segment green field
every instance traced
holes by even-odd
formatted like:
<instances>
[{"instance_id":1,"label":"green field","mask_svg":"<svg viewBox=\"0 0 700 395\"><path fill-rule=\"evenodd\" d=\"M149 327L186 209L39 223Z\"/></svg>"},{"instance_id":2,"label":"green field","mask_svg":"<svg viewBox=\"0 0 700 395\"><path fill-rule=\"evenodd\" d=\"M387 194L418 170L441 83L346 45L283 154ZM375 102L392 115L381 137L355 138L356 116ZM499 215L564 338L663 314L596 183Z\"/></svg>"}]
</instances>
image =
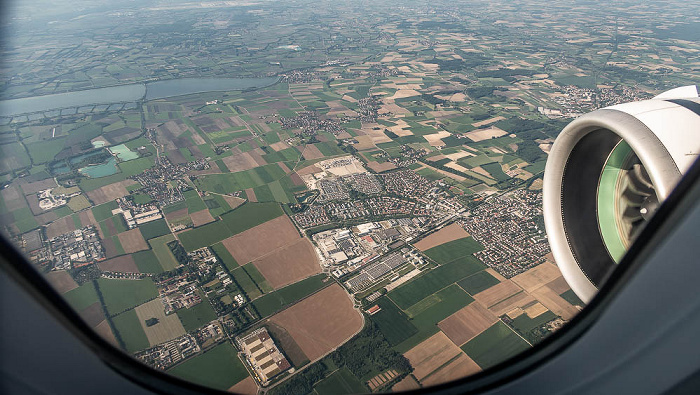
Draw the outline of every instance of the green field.
<instances>
[{"instance_id":1,"label":"green field","mask_svg":"<svg viewBox=\"0 0 700 395\"><path fill-rule=\"evenodd\" d=\"M171 232L165 220L166 219L157 219L159 220L152 221L139 226L139 228L145 240L147 240L165 235Z\"/></svg>"},{"instance_id":2,"label":"green field","mask_svg":"<svg viewBox=\"0 0 700 395\"><path fill-rule=\"evenodd\" d=\"M480 166L490 174L498 181L503 181L512 178L506 174L502 171L501 164L499 163L491 163Z\"/></svg>"},{"instance_id":3,"label":"green field","mask_svg":"<svg viewBox=\"0 0 700 395\"><path fill-rule=\"evenodd\" d=\"M233 234L236 234L285 214L278 203L247 203L228 213L221 216L222 220Z\"/></svg>"},{"instance_id":4,"label":"green field","mask_svg":"<svg viewBox=\"0 0 700 395\"><path fill-rule=\"evenodd\" d=\"M113 315L137 306L158 296L158 292L156 286L150 278L139 280L129 280L100 278L96 280L103 298L105 306L109 314Z\"/></svg>"},{"instance_id":5,"label":"green field","mask_svg":"<svg viewBox=\"0 0 700 395\"><path fill-rule=\"evenodd\" d=\"M283 212L278 203L247 203L221 216L221 221L214 222L180 234L179 237L183 246L187 251L191 251L217 243L233 235L251 228L269 220L283 215Z\"/></svg>"},{"instance_id":6,"label":"green field","mask_svg":"<svg viewBox=\"0 0 700 395\"><path fill-rule=\"evenodd\" d=\"M166 271L172 270L180 265L172 253L167 243L176 239L172 234L168 234L157 238L147 240L156 256L158 261L162 267Z\"/></svg>"},{"instance_id":7,"label":"green field","mask_svg":"<svg viewBox=\"0 0 700 395\"><path fill-rule=\"evenodd\" d=\"M81 311L96 302L99 302L99 298L95 290L94 286L92 282L88 282L62 295L70 305L77 311Z\"/></svg>"},{"instance_id":8,"label":"green field","mask_svg":"<svg viewBox=\"0 0 700 395\"><path fill-rule=\"evenodd\" d=\"M131 309L111 318L113 324L115 329L118 333L127 351L131 353L150 347L149 341L141 325L134 309Z\"/></svg>"},{"instance_id":9,"label":"green field","mask_svg":"<svg viewBox=\"0 0 700 395\"><path fill-rule=\"evenodd\" d=\"M219 193L224 194L244 190L248 188L254 188L281 178L287 174L276 164L269 164L252 169L233 173L213 174L205 175L198 178L195 182L199 190Z\"/></svg>"},{"instance_id":10,"label":"green field","mask_svg":"<svg viewBox=\"0 0 700 395\"><path fill-rule=\"evenodd\" d=\"M314 390L319 395L340 395L366 393L368 389L361 383L359 379L352 374L347 368L343 367L315 385Z\"/></svg>"},{"instance_id":11,"label":"green field","mask_svg":"<svg viewBox=\"0 0 700 395\"><path fill-rule=\"evenodd\" d=\"M253 305L262 318L268 316L291 304L292 304L330 284L325 274L320 274L282 288L274 292L265 295L253 301Z\"/></svg>"},{"instance_id":12,"label":"green field","mask_svg":"<svg viewBox=\"0 0 700 395\"><path fill-rule=\"evenodd\" d=\"M470 294L474 295L491 287L499 283L499 280L494 277L486 271L481 271L463 279L457 282L457 284Z\"/></svg>"},{"instance_id":13,"label":"green field","mask_svg":"<svg viewBox=\"0 0 700 395\"><path fill-rule=\"evenodd\" d=\"M470 304L474 300L455 283L430 296L430 303L423 304L422 311L416 314L410 322L418 329L418 333L394 347L399 352L404 353L426 339L439 331L437 324L462 308Z\"/></svg>"},{"instance_id":14,"label":"green field","mask_svg":"<svg viewBox=\"0 0 700 395\"><path fill-rule=\"evenodd\" d=\"M192 382L224 391L247 377L248 373L241 360L238 358L236 349L230 343L226 342L211 349L203 354L191 358L169 370L168 373L175 376Z\"/></svg>"},{"instance_id":15,"label":"green field","mask_svg":"<svg viewBox=\"0 0 700 395\"><path fill-rule=\"evenodd\" d=\"M264 293L268 293L274 291L274 287L270 286L264 277L252 263L249 263L243 266L243 268L248 274L250 278L254 281L260 290Z\"/></svg>"},{"instance_id":16,"label":"green field","mask_svg":"<svg viewBox=\"0 0 700 395\"><path fill-rule=\"evenodd\" d=\"M254 299L262 295L262 291L257 287L255 283L248 274L242 267L238 267L231 271L231 275L233 276L235 280L242 289L247 295L250 300Z\"/></svg>"},{"instance_id":17,"label":"green field","mask_svg":"<svg viewBox=\"0 0 700 395\"><path fill-rule=\"evenodd\" d=\"M482 369L493 366L514 356L530 347L527 343L502 322L499 321L491 327L474 338L461 347Z\"/></svg>"},{"instance_id":18,"label":"green field","mask_svg":"<svg viewBox=\"0 0 700 395\"><path fill-rule=\"evenodd\" d=\"M447 263L455 260L461 257L467 256L479 251L483 250L483 246L471 237L466 237L461 239L455 240L429 249L423 252L430 258L439 263Z\"/></svg>"},{"instance_id":19,"label":"green field","mask_svg":"<svg viewBox=\"0 0 700 395\"><path fill-rule=\"evenodd\" d=\"M401 309L405 310L432 294L440 290L453 283L482 270L485 266L474 257L463 257L462 259L445 264L433 269L388 293L388 295Z\"/></svg>"},{"instance_id":20,"label":"green field","mask_svg":"<svg viewBox=\"0 0 700 395\"><path fill-rule=\"evenodd\" d=\"M208 323L217 317L207 298L202 298L202 302L194 306L177 310L177 314L185 329L188 332L192 331Z\"/></svg>"},{"instance_id":21,"label":"green field","mask_svg":"<svg viewBox=\"0 0 700 395\"><path fill-rule=\"evenodd\" d=\"M159 263L157 258L153 250L147 250L143 251L139 251L131 255L140 272L143 273L152 273L156 274L161 273L164 271L162 267Z\"/></svg>"},{"instance_id":22,"label":"green field","mask_svg":"<svg viewBox=\"0 0 700 395\"><path fill-rule=\"evenodd\" d=\"M201 198L196 190L188 190L183 193L189 213L194 213L208 208Z\"/></svg>"},{"instance_id":23,"label":"green field","mask_svg":"<svg viewBox=\"0 0 700 395\"><path fill-rule=\"evenodd\" d=\"M213 245L212 246L213 251L223 264L229 271L232 271L239 267L238 263L236 261L226 248L220 242Z\"/></svg>"},{"instance_id":24,"label":"green field","mask_svg":"<svg viewBox=\"0 0 700 395\"><path fill-rule=\"evenodd\" d=\"M550 321L558 317L552 311L547 311L534 318L530 318L527 314L522 314L514 319L513 319L511 326L530 342L534 344L539 339L536 335L532 333L533 329L537 328Z\"/></svg>"},{"instance_id":25,"label":"green field","mask_svg":"<svg viewBox=\"0 0 700 395\"><path fill-rule=\"evenodd\" d=\"M417 333L418 329L409 321L407 316L387 297L382 297L376 301L381 310L370 317L377 325L392 346L397 345Z\"/></svg>"},{"instance_id":26,"label":"green field","mask_svg":"<svg viewBox=\"0 0 700 395\"><path fill-rule=\"evenodd\" d=\"M584 303L578 297L574 292L572 289L569 290L561 294L560 296L573 305L577 305L583 307Z\"/></svg>"},{"instance_id":27,"label":"green field","mask_svg":"<svg viewBox=\"0 0 700 395\"><path fill-rule=\"evenodd\" d=\"M112 210L118 208L118 204L114 201L112 201L93 207L92 211L96 221L100 222L112 216Z\"/></svg>"}]
</instances>

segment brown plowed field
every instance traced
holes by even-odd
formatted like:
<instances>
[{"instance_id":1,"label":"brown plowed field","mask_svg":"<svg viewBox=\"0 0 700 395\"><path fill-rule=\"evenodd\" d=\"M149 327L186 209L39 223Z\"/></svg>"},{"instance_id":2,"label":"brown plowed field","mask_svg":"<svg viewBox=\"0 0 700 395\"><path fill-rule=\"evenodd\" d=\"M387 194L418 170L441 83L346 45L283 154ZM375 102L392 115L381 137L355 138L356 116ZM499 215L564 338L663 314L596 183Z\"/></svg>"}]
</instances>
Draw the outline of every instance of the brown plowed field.
<instances>
[{"instance_id":1,"label":"brown plowed field","mask_svg":"<svg viewBox=\"0 0 700 395\"><path fill-rule=\"evenodd\" d=\"M240 198L226 195L221 195L233 210L244 203L245 203L245 199Z\"/></svg>"},{"instance_id":2,"label":"brown plowed field","mask_svg":"<svg viewBox=\"0 0 700 395\"><path fill-rule=\"evenodd\" d=\"M282 141L280 141L270 145L271 148L275 151L280 151L290 147L289 146L286 142Z\"/></svg>"},{"instance_id":3,"label":"brown plowed field","mask_svg":"<svg viewBox=\"0 0 700 395\"><path fill-rule=\"evenodd\" d=\"M86 226L90 224L95 225L99 230L99 226L97 221L94 216L94 215L91 210L84 210L79 213L79 218L83 226Z\"/></svg>"},{"instance_id":4,"label":"brown plowed field","mask_svg":"<svg viewBox=\"0 0 700 395\"><path fill-rule=\"evenodd\" d=\"M495 315L478 303L471 303L439 323L438 327L459 347L493 325L498 319Z\"/></svg>"},{"instance_id":5,"label":"brown plowed field","mask_svg":"<svg viewBox=\"0 0 700 395\"><path fill-rule=\"evenodd\" d=\"M363 319L360 313L354 310L352 302L343 288L336 283L271 317L270 321L286 329L310 360L314 361L342 344L360 330L363 325Z\"/></svg>"},{"instance_id":6,"label":"brown plowed field","mask_svg":"<svg viewBox=\"0 0 700 395\"><path fill-rule=\"evenodd\" d=\"M399 392L412 390L420 388L420 386L412 376L408 375L403 379L392 387L392 392Z\"/></svg>"},{"instance_id":7,"label":"brown plowed field","mask_svg":"<svg viewBox=\"0 0 700 395\"><path fill-rule=\"evenodd\" d=\"M251 202L257 202L257 198L253 189L251 188L249 188L245 190L246 198Z\"/></svg>"},{"instance_id":8,"label":"brown plowed field","mask_svg":"<svg viewBox=\"0 0 700 395\"><path fill-rule=\"evenodd\" d=\"M470 236L458 223L454 223L436 232L431 234L413 245L420 250L424 251L448 242L463 238Z\"/></svg>"},{"instance_id":9,"label":"brown plowed field","mask_svg":"<svg viewBox=\"0 0 700 395\"><path fill-rule=\"evenodd\" d=\"M46 279L57 292L62 294L78 287L78 285L68 273L63 270L58 271L53 271L46 274Z\"/></svg>"},{"instance_id":10,"label":"brown plowed field","mask_svg":"<svg viewBox=\"0 0 700 395\"><path fill-rule=\"evenodd\" d=\"M137 228L118 234L118 238L124 250L127 254L149 249L149 247L138 228Z\"/></svg>"},{"instance_id":11,"label":"brown plowed field","mask_svg":"<svg viewBox=\"0 0 700 395\"><path fill-rule=\"evenodd\" d=\"M514 309L519 307L521 308L535 301L535 298L525 292L521 292L488 308L497 316L500 316L509 312Z\"/></svg>"},{"instance_id":12,"label":"brown plowed field","mask_svg":"<svg viewBox=\"0 0 700 395\"><path fill-rule=\"evenodd\" d=\"M130 194L125 187L133 185L138 182L132 180L126 180L107 185L86 193L94 205L102 204Z\"/></svg>"},{"instance_id":13,"label":"brown plowed field","mask_svg":"<svg viewBox=\"0 0 700 395\"><path fill-rule=\"evenodd\" d=\"M290 284L294 283L310 276L322 272L318 259L311 242L306 239L300 238L299 240L288 246L280 248L265 256L252 262L273 288L277 289Z\"/></svg>"},{"instance_id":14,"label":"brown plowed field","mask_svg":"<svg viewBox=\"0 0 700 395\"><path fill-rule=\"evenodd\" d=\"M481 292L475 295L474 298L486 307L490 307L522 291L523 290L510 280L506 280Z\"/></svg>"},{"instance_id":15,"label":"brown plowed field","mask_svg":"<svg viewBox=\"0 0 700 395\"><path fill-rule=\"evenodd\" d=\"M47 178L49 179L22 184L20 186L24 194L27 195L38 193L39 191L47 189L56 187L57 185L53 178Z\"/></svg>"},{"instance_id":16,"label":"brown plowed field","mask_svg":"<svg viewBox=\"0 0 700 395\"><path fill-rule=\"evenodd\" d=\"M562 276L558 268L555 264L549 262L545 262L531 269L512 278L512 281L517 284L525 290L530 292Z\"/></svg>"},{"instance_id":17,"label":"brown plowed field","mask_svg":"<svg viewBox=\"0 0 700 395\"><path fill-rule=\"evenodd\" d=\"M239 153L235 153L233 155L223 158L222 160L228 169L232 172L237 172L251 169L258 166L255 160L247 153L240 153L240 150Z\"/></svg>"},{"instance_id":18,"label":"brown plowed field","mask_svg":"<svg viewBox=\"0 0 700 395\"><path fill-rule=\"evenodd\" d=\"M303 152L303 156L305 160L312 160L314 159L323 158L324 156L319 149L315 146L311 144L307 144L309 145L306 145Z\"/></svg>"},{"instance_id":19,"label":"brown plowed field","mask_svg":"<svg viewBox=\"0 0 700 395\"><path fill-rule=\"evenodd\" d=\"M106 258L111 258L116 256L120 254L118 252L115 244L112 238L107 238L102 240L103 248L104 246Z\"/></svg>"},{"instance_id":20,"label":"brown plowed field","mask_svg":"<svg viewBox=\"0 0 700 395\"><path fill-rule=\"evenodd\" d=\"M439 332L422 342L404 354L414 368L414 376L420 381L438 368L446 363L461 353L461 349L454 344L443 332Z\"/></svg>"},{"instance_id":21,"label":"brown plowed field","mask_svg":"<svg viewBox=\"0 0 700 395\"><path fill-rule=\"evenodd\" d=\"M322 169L321 169L315 165L311 165L296 171L299 176L309 175L310 174L314 174L322 171Z\"/></svg>"},{"instance_id":22,"label":"brown plowed field","mask_svg":"<svg viewBox=\"0 0 700 395\"><path fill-rule=\"evenodd\" d=\"M204 209L191 214L190 213L190 217L192 221L194 226L197 227L215 221L208 209Z\"/></svg>"},{"instance_id":23,"label":"brown plowed field","mask_svg":"<svg viewBox=\"0 0 700 395\"><path fill-rule=\"evenodd\" d=\"M165 216L169 223L183 218L188 216L188 210L189 209L186 208L178 210L165 214Z\"/></svg>"},{"instance_id":24,"label":"brown plowed field","mask_svg":"<svg viewBox=\"0 0 700 395\"><path fill-rule=\"evenodd\" d=\"M103 338L115 346L120 347L111 329L107 320L104 320L100 323L94 327L95 332Z\"/></svg>"},{"instance_id":25,"label":"brown plowed field","mask_svg":"<svg viewBox=\"0 0 700 395\"><path fill-rule=\"evenodd\" d=\"M238 263L242 265L262 257L281 247L287 246L301 237L294 226L286 215L283 215L228 238L222 242Z\"/></svg>"},{"instance_id":26,"label":"brown plowed field","mask_svg":"<svg viewBox=\"0 0 700 395\"><path fill-rule=\"evenodd\" d=\"M100 302L95 302L78 313L85 322L86 322L89 327L94 327L101 323L105 318Z\"/></svg>"},{"instance_id":27,"label":"brown plowed field","mask_svg":"<svg viewBox=\"0 0 700 395\"><path fill-rule=\"evenodd\" d=\"M255 381L252 377L248 376L248 377L228 389L228 391L236 394L247 395L253 395L257 394L258 387Z\"/></svg>"},{"instance_id":28,"label":"brown plowed field","mask_svg":"<svg viewBox=\"0 0 700 395\"><path fill-rule=\"evenodd\" d=\"M569 290L570 290L570 288L568 284L564 278L562 276L546 284L546 286L559 295Z\"/></svg>"},{"instance_id":29,"label":"brown plowed field","mask_svg":"<svg viewBox=\"0 0 700 395\"><path fill-rule=\"evenodd\" d=\"M367 163L368 167L378 173L384 172L385 171L392 170L397 168L393 163L389 162L385 162L381 163L375 161L371 161Z\"/></svg>"},{"instance_id":30,"label":"brown plowed field","mask_svg":"<svg viewBox=\"0 0 700 395\"><path fill-rule=\"evenodd\" d=\"M124 255L118 257L106 260L98 263L99 268L104 271L119 272L136 273L140 273L131 255Z\"/></svg>"},{"instance_id":31,"label":"brown plowed field","mask_svg":"<svg viewBox=\"0 0 700 395\"><path fill-rule=\"evenodd\" d=\"M291 175L290 173L290 178L294 185L297 186L304 185L304 183L300 176L296 173L292 173Z\"/></svg>"},{"instance_id":32,"label":"brown plowed field","mask_svg":"<svg viewBox=\"0 0 700 395\"><path fill-rule=\"evenodd\" d=\"M570 319L577 314L579 310L572 305L549 288L543 286L531 292L531 295L551 311L560 316L566 320Z\"/></svg>"},{"instance_id":33,"label":"brown plowed field","mask_svg":"<svg viewBox=\"0 0 700 395\"><path fill-rule=\"evenodd\" d=\"M451 362L446 366L440 369L421 382L426 386L431 386L451 381L471 375L481 371L481 368L470 358L465 354L461 354L458 358Z\"/></svg>"},{"instance_id":34,"label":"brown plowed field","mask_svg":"<svg viewBox=\"0 0 700 395\"><path fill-rule=\"evenodd\" d=\"M284 174L289 174L291 171L284 162L278 162L278 166L286 173Z\"/></svg>"},{"instance_id":35,"label":"brown plowed field","mask_svg":"<svg viewBox=\"0 0 700 395\"><path fill-rule=\"evenodd\" d=\"M47 238L51 239L62 234L72 231L76 229L72 216L67 216L57 220L47 226Z\"/></svg>"}]
</instances>

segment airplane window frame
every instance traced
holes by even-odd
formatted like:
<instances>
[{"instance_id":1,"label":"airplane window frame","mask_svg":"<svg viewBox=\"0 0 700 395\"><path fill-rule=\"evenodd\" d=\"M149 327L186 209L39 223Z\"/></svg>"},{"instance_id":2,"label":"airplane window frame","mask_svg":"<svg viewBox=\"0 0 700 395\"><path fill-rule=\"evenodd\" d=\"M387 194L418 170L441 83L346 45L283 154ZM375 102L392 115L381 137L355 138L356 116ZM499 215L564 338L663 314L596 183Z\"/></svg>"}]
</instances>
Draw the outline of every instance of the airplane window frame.
<instances>
[{"instance_id":1,"label":"airplane window frame","mask_svg":"<svg viewBox=\"0 0 700 395\"><path fill-rule=\"evenodd\" d=\"M693 187L700 184L700 159L696 161L643 230L619 264L607 277L598 293L589 304L566 325L531 348L513 357L483 371L454 381L403 393L410 394L467 393L479 393L501 386L529 373L572 344L590 328L639 269L645 265L647 252L654 250L676 226L690 204ZM0 234L0 255L4 262L0 267L5 272L58 321L114 371L132 382L156 393L181 394L223 394L227 392L193 383L158 370L142 363L109 343L90 328L48 282L4 236Z\"/></svg>"}]
</instances>

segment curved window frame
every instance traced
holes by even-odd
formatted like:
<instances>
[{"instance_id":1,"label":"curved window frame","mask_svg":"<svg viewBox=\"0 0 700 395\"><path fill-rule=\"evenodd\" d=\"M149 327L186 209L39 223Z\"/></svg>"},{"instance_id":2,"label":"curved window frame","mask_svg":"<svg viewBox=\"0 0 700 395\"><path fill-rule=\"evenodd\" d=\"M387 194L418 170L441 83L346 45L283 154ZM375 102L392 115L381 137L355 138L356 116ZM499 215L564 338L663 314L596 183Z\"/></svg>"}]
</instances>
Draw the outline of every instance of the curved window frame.
<instances>
[{"instance_id":1,"label":"curved window frame","mask_svg":"<svg viewBox=\"0 0 700 395\"><path fill-rule=\"evenodd\" d=\"M448 383L406 392L406 394L417 394L478 393L500 387L532 372L550 359L570 346L592 326L624 287L629 279L645 264L645 257L670 234L691 204L695 190L700 190L700 160L696 162L662 205L614 270L608 275L598 293L590 303L565 326L528 350L483 371ZM146 365L114 346L91 329L63 298L48 282L4 236L0 236L0 254L4 263L0 268L9 274L12 279L21 286L55 318L104 362L108 366L128 380L156 393L179 394L227 394L231 393L189 382Z\"/></svg>"}]
</instances>

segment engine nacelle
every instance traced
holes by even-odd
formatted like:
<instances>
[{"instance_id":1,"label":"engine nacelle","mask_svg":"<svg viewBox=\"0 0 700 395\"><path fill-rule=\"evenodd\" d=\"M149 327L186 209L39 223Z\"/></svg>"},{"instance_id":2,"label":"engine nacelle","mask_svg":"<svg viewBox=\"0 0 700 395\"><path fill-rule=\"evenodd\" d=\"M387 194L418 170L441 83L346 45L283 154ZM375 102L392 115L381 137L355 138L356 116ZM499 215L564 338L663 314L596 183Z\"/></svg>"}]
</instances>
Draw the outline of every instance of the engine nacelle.
<instances>
[{"instance_id":1,"label":"engine nacelle","mask_svg":"<svg viewBox=\"0 0 700 395\"><path fill-rule=\"evenodd\" d=\"M582 301L587 302L594 296L603 281L622 257L659 204L666 198L695 160L700 152L700 104L697 87L689 86L672 90L648 100L617 105L597 110L576 119L564 128L553 144L544 173L543 206L546 230L555 260L567 282Z\"/></svg>"}]
</instances>

